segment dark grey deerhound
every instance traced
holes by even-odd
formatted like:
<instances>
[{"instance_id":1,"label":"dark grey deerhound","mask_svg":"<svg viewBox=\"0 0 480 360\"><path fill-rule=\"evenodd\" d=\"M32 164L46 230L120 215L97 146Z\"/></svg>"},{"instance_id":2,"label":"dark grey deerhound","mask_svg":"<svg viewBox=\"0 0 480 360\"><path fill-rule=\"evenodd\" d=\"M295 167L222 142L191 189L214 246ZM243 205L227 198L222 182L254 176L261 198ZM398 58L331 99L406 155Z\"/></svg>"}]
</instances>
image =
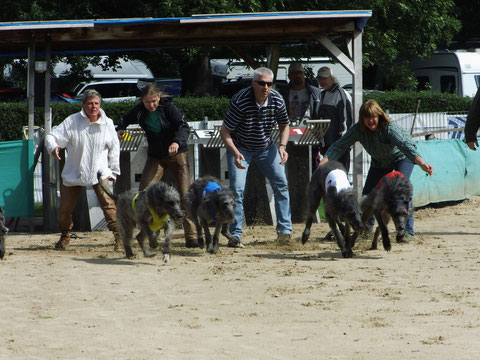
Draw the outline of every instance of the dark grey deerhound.
<instances>
[{"instance_id":1,"label":"dark grey deerhound","mask_svg":"<svg viewBox=\"0 0 480 360\"><path fill-rule=\"evenodd\" d=\"M361 208L363 213L362 218L363 225L374 215L378 223L372 244L371 249L377 249L378 239L381 231L383 246L386 251L391 251L391 244L387 227L391 217L392 218L397 232L396 239L397 242L402 242L405 232L405 227L407 219L409 215L409 205L412 199L413 193L413 189L411 181L398 171L394 171L382 177L377 187L370 192L361 202Z\"/></svg>"},{"instance_id":2,"label":"dark grey deerhound","mask_svg":"<svg viewBox=\"0 0 480 360\"><path fill-rule=\"evenodd\" d=\"M4 213L2 208L0 206L0 260L4 258L5 254L5 236L8 232L9 230L5 225L5 218Z\"/></svg>"},{"instance_id":3,"label":"dark grey deerhound","mask_svg":"<svg viewBox=\"0 0 480 360\"><path fill-rule=\"evenodd\" d=\"M178 191L173 187L161 181L157 181L150 184L145 190L138 193L131 191L127 191L117 196L113 194L101 184L104 191L115 201L117 209L117 225L120 237L125 247L126 257L131 258L136 257L132 250L133 244L133 231L135 227L139 227L139 232L136 237L145 257L150 257L155 256L155 253L150 251L149 247L154 248L158 246L156 231L163 228L165 233L162 249L164 263L170 260L170 242L175 226L174 221L183 217L183 213L180 207L180 197ZM144 241L147 235L149 240L148 246Z\"/></svg>"},{"instance_id":4,"label":"dark grey deerhound","mask_svg":"<svg viewBox=\"0 0 480 360\"><path fill-rule=\"evenodd\" d=\"M353 253L352 249L354 245L350 233L352 228L356 231L362 227L360 208L349 182L348 181L346 171L343 165L336 161L328 161L327 163L317 168L313 174L308 186L308 193L309 211L305 228L302 235L302 244L306 243L310 235L310 229L315 215L317 211L322 197L324 198L325 213L327 221L335 237L343 257L348 258L352 257Z\"/></svg>"},{"instance_id":5,"label":"dark grey deerhound","mask_svg":"<svg viewBox=\"0 0 480 360\"><path fill-rule=\"evenodd\" d=\"M234 221L235 209L235 201L233 193L228 189L222 188L216 178L209 176L198 179L191 184L186 196L186 201L187 213L196 226L200 247L203 247L204 242L202 232L202 226L204 231L206 239L207 251L213 254L217 252L219 247L219 233L221 232L228 240L230 246L242 246L238 239L229 233L228 225ZM213 237L213 244L209 228L210 225L215 225L215 229Z\"/></svg>"}]
</instances>

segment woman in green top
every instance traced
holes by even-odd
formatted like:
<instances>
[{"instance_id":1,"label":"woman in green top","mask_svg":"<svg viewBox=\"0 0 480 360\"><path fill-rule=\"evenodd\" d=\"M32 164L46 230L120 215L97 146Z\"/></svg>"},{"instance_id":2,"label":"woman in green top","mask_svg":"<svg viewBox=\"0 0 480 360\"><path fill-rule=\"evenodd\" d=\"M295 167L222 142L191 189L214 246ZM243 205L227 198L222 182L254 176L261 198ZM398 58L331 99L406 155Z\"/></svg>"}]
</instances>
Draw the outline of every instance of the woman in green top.
<instances>
[{"instance_id":1,"label":"woman in green top","mask_svg":"<svg viewBox=\"0 0 480 360\"><path fill-rule=\"evenodd\" d=\"M320 164L321 165L325 163L329 160L336 160L356 142L359 141L370 156L372 161L362 193L364 196L376 187L382 177L393 170L399 171L410 179L414 164L420 165L421 169L431 176L433 173L433 167L429 164L425 163L416 150L416 145L408 134L394 123L374 100L368 100L361 107L359 113L359 122L355 124L338 140L330 146ZM413 219L413 211L407 220L406 229L406 233L411 236L414 236Z\"/></svg>"},{"instance_id":2,"label":"woman in green top","mask_svg":"<svg viewBox=\"0 0 480 360\"><path fill-rule=\"evenodd\" d=\"M118 135L120 139L128 125L138 123L145 132L148 145L148 154L141 177L139 185L139 191L144 190L150 183L161 179L166 170L170 170L175 179L181 200L181 209L185 210L185 195L190 185L190 175L187 152L188 148L187 144L190 128L181 112L166 94L159 90L154 82L142 89L142 101L126 114L121 120L117 128ZM183 222L186 247L199 247L195 224L188 217L184 217Z\"/></svg>"}]
</instances>

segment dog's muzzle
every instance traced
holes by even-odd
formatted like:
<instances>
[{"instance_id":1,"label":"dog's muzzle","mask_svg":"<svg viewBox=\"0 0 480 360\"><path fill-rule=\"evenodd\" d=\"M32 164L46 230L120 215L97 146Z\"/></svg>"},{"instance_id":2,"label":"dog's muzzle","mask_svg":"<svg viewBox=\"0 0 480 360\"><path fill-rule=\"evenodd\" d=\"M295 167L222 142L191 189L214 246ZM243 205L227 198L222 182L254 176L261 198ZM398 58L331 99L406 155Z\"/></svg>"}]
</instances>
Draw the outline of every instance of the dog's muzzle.
<instances>
[{"instance_id":1,"label":"dog's muzzle","mask_svg":"<svg viewBox=\"0 0 480 360\"><path fill-rule=\"evenodd\" d=\"M176 211L172 213L171 216L176 220L182 219L184 216L183 212L181 211Z\"/></svg>"},{"instance_id":2,"label":"dog's muzzle","mask_svg":"<svg viewBox=\"0 0 480 360\"><path fill-rule=\"evenodd\" d=\"M2 235L6 235L8 233L9 229L7 227L3 226L0 228L0 234Z\"/></svg>"}]
</instances>

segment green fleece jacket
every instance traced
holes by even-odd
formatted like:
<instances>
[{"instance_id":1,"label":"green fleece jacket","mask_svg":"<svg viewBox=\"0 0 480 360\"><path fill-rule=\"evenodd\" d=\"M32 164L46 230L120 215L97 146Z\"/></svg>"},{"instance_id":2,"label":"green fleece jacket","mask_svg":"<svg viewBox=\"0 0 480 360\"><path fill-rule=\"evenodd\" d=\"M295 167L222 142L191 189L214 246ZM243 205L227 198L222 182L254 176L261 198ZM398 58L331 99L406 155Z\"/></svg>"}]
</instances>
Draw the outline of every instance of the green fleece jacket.
<instances>
[{"instance_id":1,"label":"green fleece jacket","mask_svg":"<svg viewBox=\"0 0 480 360\"><path fill-rule=\"evenodd\" d=\"M378 168L391 168L395 162L403 159L407 157L414 163L415 159L418 155L416 145L410 136L402 129L393 123L387 123L382 127L373 132L367 129L362 131L358 123L354 124L342 137L330 146L325 155L330 160L338 160L355 142L359 141L372 159L372 166Z\"/></svg>"}]
</instances>

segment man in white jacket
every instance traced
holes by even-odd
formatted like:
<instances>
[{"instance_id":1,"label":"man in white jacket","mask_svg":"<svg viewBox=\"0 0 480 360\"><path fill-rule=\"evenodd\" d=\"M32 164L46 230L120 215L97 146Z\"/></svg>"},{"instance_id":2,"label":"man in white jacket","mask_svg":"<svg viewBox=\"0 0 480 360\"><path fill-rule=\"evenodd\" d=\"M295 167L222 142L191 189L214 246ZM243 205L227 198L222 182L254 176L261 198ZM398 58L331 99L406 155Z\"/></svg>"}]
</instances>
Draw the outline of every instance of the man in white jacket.
<instances>
[{"instance_id":1,"label":"man in white jacket","mask_svg":"<svg viewBox=\"0 0 480 360\"><path fill-rule=\"evenodd\" d=\"M55 245L56 249L65 249L70 240L69 232L73 226L72 215L75 203L83 187L92 186L102 209L109 229L114 233L115 241L115 250L123 250L123 245L119 237L116 224L116 207L114 202L101 188L98 182L98 173L100 173L102 181L107 182L111 180L114 184L120 172L119 156L120 152L119 142L113 122L100 107L101 101L101 95L95 90L89 90L84 93L82 100L82 110L68 117L45 137L45 145L48 151L56 159L60 160L59 150L66 148L67 154L64 168L62 172L63 183L61 187L61 198L58 219L58 225L61 232L60 240Z\"/></svg>"}]
</instances>

